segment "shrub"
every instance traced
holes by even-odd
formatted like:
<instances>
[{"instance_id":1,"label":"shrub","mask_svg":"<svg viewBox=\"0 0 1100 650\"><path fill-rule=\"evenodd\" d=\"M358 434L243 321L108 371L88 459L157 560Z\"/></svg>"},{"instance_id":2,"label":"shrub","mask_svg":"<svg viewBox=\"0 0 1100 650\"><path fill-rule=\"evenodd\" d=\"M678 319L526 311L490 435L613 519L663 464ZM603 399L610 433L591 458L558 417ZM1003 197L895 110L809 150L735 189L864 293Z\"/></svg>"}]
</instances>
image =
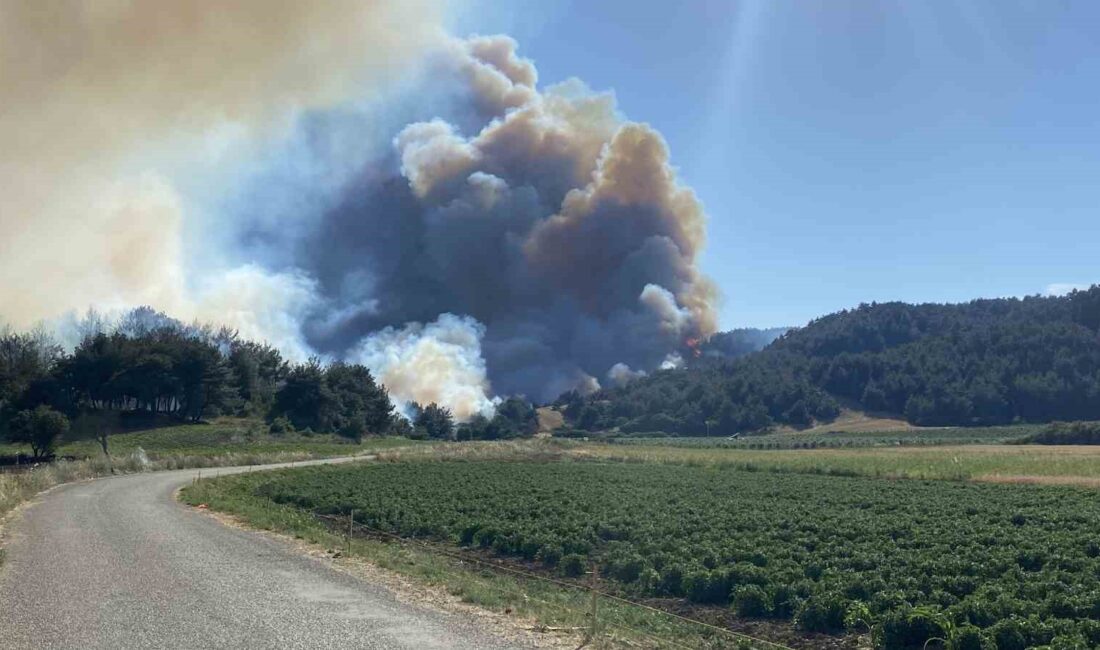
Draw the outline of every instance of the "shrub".
<instances>
[{"instance_id":1,"label":"shrub","mask_svg":"<svg viewBox=\"0 0 1100 650\"><path fill-rule=\"evenodd\" d=\"M684 570L682 565L678 564L670 564L661 571L661 581L659 587L660 592L671 596L683 596L683 590Z\"/></svg>"},{"instance_id":2,"label":"shrub","mask_svg":"<svg viewBox=\"0 0 1100 650\"><path fill-rule=\"evenodd\" d=\"M854 601L849 606L846 611L844 618L844 625L846 630L853 633L858 633L872 629L875 618L872 614L870 609L866 603L859 601Z\"/></svg>"},{"instance_id":3,"label":"shrub","mask_svg":"<svg viewBox=\"0 0 1100 650\"><path fill-rule=\"evenodd\" d=\"M585 556L578 554L571 554L563 556L558 564L558 568L561 573L568 577L578 577L584 575L587 564Z\"/></svg>"},{"instance_id":4,"label":"shrub","mask_svg":"<svg viewBox=\"0 0 1100 650\"><path fill-rule=\"evenodd\" d=\"M995 642L998 650L1023 650L1042 643L1042 626L1038 621L1014 616L998 622L989 629L989 633Z\"/></svg>"},{"instance_id":5,"label":"shrub","mask_svg":"<svg viewBox=\"0 0 1100 650\"><path fill-rule=\"evenodd\" d=\"M542 546L538 551L536 558L548 567L554 567L558 565L562 558L563 554L563 550L560 545L552 544L548 544Z\"/></svg>"},{"instance_id":6,"label":"shrub","mask_svg":"<svg viewBox=\"0 0 1100 650\"><path fill-rule=\"evenodd\" d=\"M768 580L766 571L765 571L755 564L747 562L740 562L729 568L729 578L732 584L750 584L760 586L766 586Z\"/></svg>"},{"instance_id":7,"label":"shrub","mask_svg":"<svg viewBox=\"0 0 1100 650\"><path fill-rule=\"evenodd\" d=\"M410 437L413 432L413 428L410 422L402 416L394 416L391 420L388 431L389 435L400 437Z\"/></svg>"},{"instance_id":8,"label":"shrub","mask_svg":"<svg viewBox=\"0 0 1100 650\"><path fill-rule=\"evenodd\" d=\"M771 612L771 601L768 595L762 587L750 584L741 586L734 589L732 596L733 607L740 616L749 617L767 617Z\"/></svg>"},{"instance_id":9,"label":"shrub","mask_svg":"<svg viewBox=\"0 0 1100 650\"><path fill-rule=\"evenodd\" d=\"M771 589L771 610L774 617L786 619L792 618L804 599L805 595L811 592L807 585L791 584L780 584Z\"/></svg>"},{"instance_id":10,"label":"shrub","mask_svg":"<svg viewBox=\"0 0 1100 650\"><path fill-rule=\"evenodd\" d=\"M1046 648L1050 650L1077 650L1093 647L1084 636L1080 634L1062 634L1053 638Z\"/></svg>"},{"instance_id":11,"label":"shrub","mask_svg":"<svg viewBox=\"0 0 1100 650\"><path fill-rule=\"evenodd\" d=\"M928 608L906 608L886 614L875 631L874 638L876 647L885 649L912 650L922 650L930 639L947 639L951 626L942 612Z\"/></svg>"},{"instance_id":12,"label":"shrub","mask_svg":"<svg viewBox=\"0 0 1100 650\"><path fill-rule=\"evenodd\" d=\"M639 556L635 554L629 554L620 556L615 558L609 563L608 570L610 576L622 582L629 583L638 580L645 566L644 560Z\"/></svg>"},{"instance_id":13,"label":"shrub","mask_svg":"<svg viewBox=\"0 0 1100 650\"><path fill-rule=\"evenodd\" d=\"M875 614L881 614L885 612L906 607L910 605L904 592L896 590L886 590L875 593L871 598L869 602L869 608Z\"/></svg>"},{"instance_id":14,"label":"shrub","mask_svg":"<svg viewBox=\"0 0 1100 650\"><path fill-rule=\"evenodd\" d=\"M280 416L273 419L269 426L269 432L273 435L284 435L293 432L293 425L287 417L284 416Z\"/></svg>"},{"instance_id":15,"label":"shrub","mask_svg":"<svg viewBox=\"0 0 1100 650\"><path fill-rule=\"evenodd\" d=\"M832 593L819 593L811 596L803 602L796 615L795 620L798 627L806 631L817 632L838 632L844 630L844 617L849 603L840 594Z\"/></svg>"},{"instance_id":16,"label":"shrub","mask_svg":"<svg viewBox=\"0 0 1100 650\"><path fill-rule=\"evenodd\" d=\"M720 570L699 570L687 574L683 580L683 587L686 597L692 602L704 604L725 604L729 599L731 588L728 574Z\"/></svg>"},{"instance_id":17,"label":"shrub","mask_svg":"<svg viewBox=\"0 0 1100 650\"><path fill-rule=\"evenodd\" d=\"M53 455L59 440L69 429L69 420L65 415L45 405L41 405L32 410L19 411L12 419L9 425L9 433L11 441L25 443L30 445L35 458L47 458Z\"/></svg>"},{"instance_id":18,"label":"shrub","mask_svg":"<svg viewBox=\"0 0 1100 650\"><path fill-rule=\"evenodd\" d=\"M996 646L992 642L979 628L971 625L964 625L955 629L947 644L948 650L996 650Z\"/></svg>"}]
</instances>

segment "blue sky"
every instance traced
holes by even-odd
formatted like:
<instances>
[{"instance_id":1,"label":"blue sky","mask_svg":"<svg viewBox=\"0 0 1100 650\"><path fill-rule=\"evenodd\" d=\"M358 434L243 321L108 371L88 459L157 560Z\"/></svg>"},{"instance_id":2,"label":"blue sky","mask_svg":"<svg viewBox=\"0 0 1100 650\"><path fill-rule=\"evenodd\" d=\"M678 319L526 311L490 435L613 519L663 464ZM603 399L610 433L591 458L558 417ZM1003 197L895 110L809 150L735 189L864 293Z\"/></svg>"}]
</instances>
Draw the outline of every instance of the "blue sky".
<instances>
[{"instance_id":1,"label":"blue sky","mask_svg":"<svg viewBox=\"0 0 1100 650\"><path fill-rule=\"evenodd\" d=\"M710 242L702 265L723 289L722 327L802 324L816 316L871 300L942 301L1041 293L1049 286L1100 283L1100 2L947 1L931 3L839 0L638 2L634 0L512 2L480 0L455 17L456 34L508 32L519 40L522 53L536 60L542 85L577 75L596 89L613 89L628 118L651 123L666 136L683 180L697 190L710 213Z\"/></svg>"}]
</instances>

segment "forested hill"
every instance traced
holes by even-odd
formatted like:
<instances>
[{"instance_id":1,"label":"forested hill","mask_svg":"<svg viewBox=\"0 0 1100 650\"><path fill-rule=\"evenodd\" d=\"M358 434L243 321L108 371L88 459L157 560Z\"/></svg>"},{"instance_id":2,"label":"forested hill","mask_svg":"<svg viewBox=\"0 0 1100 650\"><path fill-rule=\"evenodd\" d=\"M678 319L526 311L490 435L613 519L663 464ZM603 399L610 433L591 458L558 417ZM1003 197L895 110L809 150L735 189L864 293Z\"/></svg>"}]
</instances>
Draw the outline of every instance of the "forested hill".
<instances>
[{"instance_id":1,"label":"forested hill","mask_svg":"<svg viewBox=\"0 0 1100 650\"><path fill-rule=\"evenodd\" d=\"M785 335L760 352L722 363L696 363L685 369L658 372L618 388L603 390L584 398L567 393L560 401L572 425L591 430L619 427L622 431L663 431L688 435L724 435L780 424L802 426L836 417L841 399L864 409L902 415L912 423L924 425L981 425L1028 421L1100 419L1100 286L1066 296L981 300L956 305L887 303L867 305L825 316Z\"/></svg>"}]
</instances>

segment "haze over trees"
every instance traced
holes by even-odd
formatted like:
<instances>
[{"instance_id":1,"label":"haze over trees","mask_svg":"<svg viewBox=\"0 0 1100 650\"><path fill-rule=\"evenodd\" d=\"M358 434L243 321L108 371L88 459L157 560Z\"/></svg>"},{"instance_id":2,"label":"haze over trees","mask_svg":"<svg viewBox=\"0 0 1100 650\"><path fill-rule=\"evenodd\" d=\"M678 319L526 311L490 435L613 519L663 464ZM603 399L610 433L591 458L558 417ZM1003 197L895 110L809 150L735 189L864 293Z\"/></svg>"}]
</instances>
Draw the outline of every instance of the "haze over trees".
<instances>
[{"instance_id":1,"label":"haze over trees","mask_svg":"<svg viewBox=\"0 0 1100 650\"><path fill-rule=\"evenodd\" d=\"M411 433L411 428L396 412L387 392L365 366L342 362L322 363L318 358L291 364L271 345L242 339L232 329L183 324L145 306L129 313L113 326L92 315L84 324L85 334L70 353L43 332L0 331L0 437L31 445L36 456L50 456L58 439L71 425L76 435L98 439L106 454L109 433L126 427L150 425L160 418L196 422L222 415L267 418L274 434L292 431L333 433L357 441L366 435ZM498 430L533 432L526 424L510 424L534 415L533 406L518 397L503 402ZM454 423L446 409L433 404L425 409L433 419L427 436L453 438Z\"/></svg>"},{"instance_id":2,"label":"haze over trees","mask_svg":"<svg viewBox=\"0 0 1100 650\"><path fill-rule=\"evenodd\" d=\"M793 329L789 327L765 328L764 329L750 328L740 328L714 334L699 347L703 359L728 359L740 357L763 349L780 337Z\"/></svg>"},{"instance_id":3,"label":"haze over trees","mask_svg":"<svg viewBox=\"0 0 1100 650\"><path fill-rule=\"evenodd\" d=\"M617 388L602 390L588 396L565 394L558 401L572 427L592 431L616 428L623 432L658 431L687 435L727 435L779 425L803 426L833 420L843 402L867 411L900 415L915 425L957 426L1100 419L1100 285L1062 297L1038 297L980 300L958 305L889 303L871 304L825 316L780 337L763 351L732 360L696 359L685 369L660 371Z\"/></svg>"}]
</instances>

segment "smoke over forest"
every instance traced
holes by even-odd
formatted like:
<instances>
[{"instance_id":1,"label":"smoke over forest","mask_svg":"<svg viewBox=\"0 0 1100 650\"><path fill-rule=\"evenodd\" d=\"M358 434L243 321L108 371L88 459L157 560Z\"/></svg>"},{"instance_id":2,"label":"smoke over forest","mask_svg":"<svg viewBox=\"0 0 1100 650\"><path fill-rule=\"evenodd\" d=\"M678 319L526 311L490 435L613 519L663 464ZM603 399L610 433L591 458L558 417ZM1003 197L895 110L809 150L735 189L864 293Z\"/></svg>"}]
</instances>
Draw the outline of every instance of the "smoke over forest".
<instances>
[{"instance_id":1,"label":"smoke over forest","mask_svg":"<svg viewBox=\"0 0 1100 650\"><path fill-rule=\"evenodd\" d=\"M0 69L6 111L0 121L2 213L0 268L8 280L0 292L0 319L21 327L43 319L56 324L90 307L111 311L147 304L177 316L229 324L250 337L266 339L294 358L317 355L363 362L400 400L435 401L450 407L459 419L492 411L494 395L520 394L544 401L572 388L584 392L678 363L716 330L715 288L696 266L706 235L704 210L691 189L679 184L663 138L651 127L624 119L609 93L594 92L577 80L542 88L533 62L521 57L508 36L456 38L443 34L433 11L408 4L354 3L333 10L292 5L271 12L270 34L251 34L246 2L215 25L201 19L202 3L175 3L180 15L162 22L134 8L72 2L80 21L54 21L34 3L4 5L2 48L21 47L20 42L76 43L69 48L45 48L37 70ZM134 31L151 23L158 38L142 38ZM36 115L43 102L58 108Z\"/></svg>"}]
</instances>

